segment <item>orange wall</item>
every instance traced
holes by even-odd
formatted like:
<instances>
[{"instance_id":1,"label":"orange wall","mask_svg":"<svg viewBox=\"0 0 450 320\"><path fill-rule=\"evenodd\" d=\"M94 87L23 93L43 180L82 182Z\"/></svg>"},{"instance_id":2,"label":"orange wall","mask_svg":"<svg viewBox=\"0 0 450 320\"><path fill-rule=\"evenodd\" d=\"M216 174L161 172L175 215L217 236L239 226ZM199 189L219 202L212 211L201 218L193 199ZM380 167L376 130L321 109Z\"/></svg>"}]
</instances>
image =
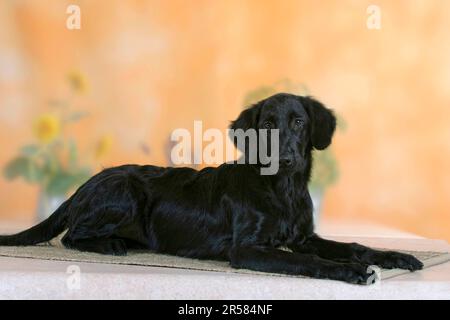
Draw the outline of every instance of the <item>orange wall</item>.
<instances>
[{"instance_id":1,"label":"orange wall","mask_svg":"<svg viewBox=\"0 0 450 320\"><path fill-rule=\"evenodd\" d=\"M348 130L337 134L334 144L341 170L339 182L326 193L324 217L364 218L435 238L450 238L450 132L449 125L450 89L450 1L377 1L382 13L382 30L368 30L366 9L373 1L208 1L204 0L186 1L66 1L0 1L0 166L4 165L21 145L32 140L31 122L36 115L47 110L47 99L68 95L64 79L68 69L80 69L88 76L91 90L87 95L74 98L77 109L89 111L90 116L73 127L70 132L81 142L81 148L87 155L100 135L108 134L114 137L114 147L108 157L101 160L90 160L96 168L129 162L165 164L164 148L171 130L180 127L191 128L194 119L204 120L204 126L222 129L239 113L245 93L256 87L286 78L305 83L313 94L338 111L346 120ZM37 188L19 181L10 182L0 179L0 219L24 219L33 217ZM65 28L66 6L70 3L80 4L82 16L82 29L71 31ZM150 154L144 153L140 145L144 142L150 146Z\"/></svg>"}]
</instances>

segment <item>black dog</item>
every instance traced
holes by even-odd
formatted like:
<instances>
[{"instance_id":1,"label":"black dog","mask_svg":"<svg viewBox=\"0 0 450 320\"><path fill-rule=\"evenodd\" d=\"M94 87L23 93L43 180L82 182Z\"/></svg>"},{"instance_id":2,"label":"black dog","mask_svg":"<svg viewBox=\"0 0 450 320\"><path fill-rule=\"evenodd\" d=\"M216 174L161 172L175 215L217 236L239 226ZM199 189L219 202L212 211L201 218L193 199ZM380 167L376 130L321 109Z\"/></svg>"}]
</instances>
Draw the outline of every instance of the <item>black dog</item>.
<instances>
[{"instance_id":1,"label":"black dog","mask_svg":"<svg viewBox=\"0 0 450 320\"><path fill-rule=\"evenodd\" d=\"M68 248L114 255L125 255L128 249L136 248L194 258L228 260L233 268L244 268L266 272L290 274L347 281L353 283L365 283L371 274L367 272L367 265L378 265L384 268L401 268L413 271L422 268L422 263L412 256L392 251L379 251L354 243L341 243L323 239L314 233L312 213L312 203L307 187L312 165L312 149L322 150L331 143L336 121L333 112L312 98L285 94L277 94L262 101L243 111L231 125L231 129L279 129L279 139L280 169L276 175L260 175L259 164L245 164L227 163L215 168L209 167L199 171L188 168L167 168L152 166L127 165L106 169L93 177L83 185L45 221L21 233L0 237L0 245L31 245L49 240L68 229L61 242ZM279 249L280 245L289 248L292 252Z\"/></svg>"}]
</instances>

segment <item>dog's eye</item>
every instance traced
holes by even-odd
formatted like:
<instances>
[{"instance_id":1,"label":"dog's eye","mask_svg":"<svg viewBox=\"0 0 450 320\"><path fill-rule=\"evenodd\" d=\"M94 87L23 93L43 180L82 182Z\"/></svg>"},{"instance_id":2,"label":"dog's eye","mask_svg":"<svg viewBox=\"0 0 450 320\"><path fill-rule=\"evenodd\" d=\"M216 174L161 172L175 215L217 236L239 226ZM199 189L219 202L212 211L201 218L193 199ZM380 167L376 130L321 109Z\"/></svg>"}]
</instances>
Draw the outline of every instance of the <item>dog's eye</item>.
<instances>
[{"instance_id":1,"label":"dog's eye","mask_svg":"<svg viewBox=\"0 0 450 320\"><path fill-rule=\"evenodd\" d=\"M295 120L295 124L298 126L303 126L304 122L302 119L298 118L296 119Z\"/></svg>"},{"instance_id":2,"label":"dog's eye","mask_svg":"<svg viewBox=\"0 0 450 320\"><path fill-rule=\"evenodd\" d=\"M271 129L272 127L272 122L268 121L265 121L263 125L265 129L266 128L267 129Z\"/></svg>"}]
</instances>

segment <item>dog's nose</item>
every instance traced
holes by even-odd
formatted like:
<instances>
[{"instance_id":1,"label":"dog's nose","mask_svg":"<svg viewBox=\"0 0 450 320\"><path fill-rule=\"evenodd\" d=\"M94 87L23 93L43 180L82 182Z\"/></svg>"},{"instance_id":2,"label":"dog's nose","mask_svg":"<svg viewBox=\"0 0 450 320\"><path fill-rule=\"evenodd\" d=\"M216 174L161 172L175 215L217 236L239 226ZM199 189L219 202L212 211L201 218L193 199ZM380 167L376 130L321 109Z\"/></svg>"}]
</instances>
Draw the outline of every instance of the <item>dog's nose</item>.
<instances>
[{"instance_id":1,"label":"dog's nose","mask_svg":"<svg viewBox=\"0 0 450 320\"><path fill-rule=\"evenodd\" d=\"M279 161L281 166L284 167L289 167L293 164L293 160L290 158L281 158Z\"/></svg>"}]
</instances>

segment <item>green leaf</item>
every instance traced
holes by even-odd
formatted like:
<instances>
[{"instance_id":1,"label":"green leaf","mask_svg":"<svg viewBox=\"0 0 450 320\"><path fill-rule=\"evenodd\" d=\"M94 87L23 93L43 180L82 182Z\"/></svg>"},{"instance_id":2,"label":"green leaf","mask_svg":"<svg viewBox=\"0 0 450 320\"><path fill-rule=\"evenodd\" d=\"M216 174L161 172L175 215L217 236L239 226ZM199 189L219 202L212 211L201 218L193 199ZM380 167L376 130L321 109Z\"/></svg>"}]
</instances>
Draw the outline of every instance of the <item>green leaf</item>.
<instances>
[{"instance_id":1,"label":"green leaf","mask_svg":"<svg viewBox=\"0 0 450 320\"><path fill-rule=\"evenodd\" d=\"M78 158L77 149L75 142L73 139L70 139L68 143L68 147L69 157L68 162L69 170L71 170L76 167Z\"/></svg>"},{"instance_id":2,"label":"green leaf","mask_svg":"<svg viewBox=\"0 0 450 320\"><path fill-rule=\"evenodd\" d=\"M311 189L322 190L336 182L338 178L338 168L336 159L331 148L323 151L315 151L313 154L313 168L311 178L309 185Z\"/></svg>"},{"instance_id":3,"label":"green leaf","mask_svg":"<svg viewBox=\"0 0 450 320\"><path fill-rule=\"evenodd\" d=\"M30 160L28 157L18 157L8 162L4 169L4 175L6 179L11 180L16 178L22 175L24 175L27 170Z\"/></svg>"},{"instance_id":4,"label":"green leaf","mask_svg":"<svg viewBox=\"0 0 450 320\"><path fill-rule=\"evenodd\" d=\"M62 166L58 157L57 156L57 150L62 147L60 146L55 145L43 155L42 159L43 163L42 168L43 171L47 177L52 176L62 171Z\"/></svg>"},{"instance_id":5,"label":"green leaf","mask_svg":"<svg viewBox=\"0 0 450 320\"><path fill-rule=\"evenodd\" d=\"M4 170L4 174L7 179L11 180L21 176L28 182L40 182L44 179L44 174L43 169L39 167L35 161L28 157L21 156L14 159L7 164Z\"/></svg>"},{"instance_id":6,"label":"green leaf","mask_svg":"<svg viewBox=\"0 0 450 320\"><path fill-rule=\"evenodd\" d=\"M24 146L20 149L20 153L28 157L34 156L35 155L40 151L40 147L37 145L27 145L25 146Z\"/></svg>"},{"instance_id":7,"label":"green leaf","mask_svg":"<svg viewBox=\"0 0 450 320\"><path fill-rule=\"evenodd\" d=\"M47 184L46 189L47 193L51 195L65 195L71 190L79 186L87 180L90 175L89 171L85 169L82 169L75 173L71 173L63 171L58 172L50 178Z\"/></svg>"},{"instance_id":8,"label":"green leaf","mask_svg":"<svg viewBox=\"0 0 450 320\"><path fill-rule=\"evenodd\" d=\"M59 172L55 174L49 179L49 180L46 187L47 193L51 195L63 195L67 193L74 184L75 180L73 176L67 173L63 172Z\"/></svg>"},{"instance_id":9,"label":"green leaf","mask_svg":"<svg viewBox=\"0 0 450 320\"><path fill-rule=\"evenodd\" d=\"M37 163L33 162L32 161L29 165L28 169L27 174L25 177L26 181L33 183L39 183L43 181L45 177L44 170L43 172L42 168L37 165Z\"/></svg>"},{"instance_id":10,"label":"green leaf","mask_svg":"<svg viewBox=\"0 0 450 320\"><path fill-rule=\"evenodd\" d=\"M89 168L82 168L76 173L74 175L75 180L74 181L74 187L78 187L84 183L90 178L92 174Z\"/></svg>"}]
</instances>

